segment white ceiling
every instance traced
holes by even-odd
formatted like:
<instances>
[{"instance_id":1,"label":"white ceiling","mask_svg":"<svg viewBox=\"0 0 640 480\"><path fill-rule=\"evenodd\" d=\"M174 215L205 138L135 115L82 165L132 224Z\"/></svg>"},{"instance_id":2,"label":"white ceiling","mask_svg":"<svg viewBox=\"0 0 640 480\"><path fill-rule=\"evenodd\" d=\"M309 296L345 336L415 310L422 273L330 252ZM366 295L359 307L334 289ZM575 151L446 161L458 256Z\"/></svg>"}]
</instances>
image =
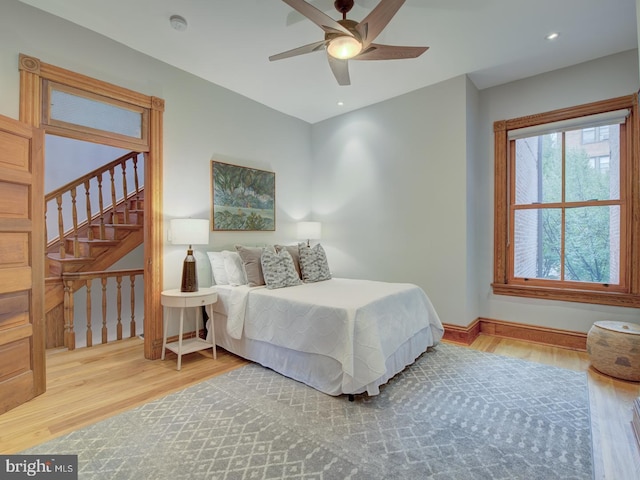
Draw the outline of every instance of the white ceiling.
<instances>
[{"instance_id":1,"label":"white ceiling","mask_svg":"<svg viewBox=\"0 0 640 480\"><path fill-rule=\"evenodd\" d=\"M274 62L268 62L268 56L322 39L324 31L279 0L20 0L25 3L69 20L144 53L287 114L313 123L466 73L480 90L489 87L637 47L635 0L408 0L375 42L395 45L430 46L429 50L418 59L385 61L350 61L351 85L341 87L336 83L322 51ZM356 0L356 5L347 17L359 22L377 4L379 0ZM182 32L170 28L169 16L177 13L187 19L188 29ZM333 7L333 0L308 0L334 18L341 18ZM553 43L544 39L553 30L561 35Z\"/></svg>"}]
</instances>

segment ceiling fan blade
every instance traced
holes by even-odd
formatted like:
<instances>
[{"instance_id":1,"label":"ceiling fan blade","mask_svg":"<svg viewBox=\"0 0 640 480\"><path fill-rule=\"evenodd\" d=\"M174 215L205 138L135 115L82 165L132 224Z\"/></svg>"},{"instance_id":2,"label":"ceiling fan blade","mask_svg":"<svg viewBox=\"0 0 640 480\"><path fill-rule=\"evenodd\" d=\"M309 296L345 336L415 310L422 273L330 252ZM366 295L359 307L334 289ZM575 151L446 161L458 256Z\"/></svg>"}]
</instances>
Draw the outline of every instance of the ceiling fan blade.
<instances>
[{"instance_id":1,"label":"ceiling fan blade","mask_svg":"<svg viewBox=\"0 0 640 480\"><path fill-rule=\"evenodd\" d=\"M368 47L382 31L387 25L406 0L380 0L380 2L355 28L362 39L364 50Z\"/></svg>"},{"instance_id":2,"label":"ceiling fan blade","mask_svg":"<svg viewBox=\"0 0 640 480\"><path fill-rule=\"evenodd\" d=\"M339 33L348 35L353 37L352 33L335 20L317 8L303 0L281 0L303 15L328 33Z\"/></svg>"},{"instance_id":3,"label":"ceiling fan blade","mask_svg":"<svg viewBox=\"0 0 640 480\"><path fill-rule=\"evenodd\" d=\"M327 54L328 61L331 69L339 85L344 86L350 85L350 80L347 60L337 59Z\"/></svg>"},{"instance_id":4,"label":"ceiling fan blade","mask_svg":"<svg viewBox=\"0 0 640 480\"><path fill-rule=\"evenodd\" d=\"M274 61L292 57L305 54L310 53L324 49L326 43L325 39L321 41L315 42L310 44L299 47L277 54L270 56L269 59L270 61Z\"/></svg>"},{"instance_id":5,"label":"ceiling fan blade","mask_svg":"<svg viewBox=\"0 0 640 480\"><path fill-rule=\"evenodd\" d=\"M335 11L334 9L333 0L307 0L307 2L322 12L326 12ZM286 25L289 26L307 19L307 18L297 11L294 10L289 13L286 18Z\"/></svg>"},{"instance_id":6,"label":"ceiling fan blade","mask_svg":"<svg viewBox=\"0 0 640 480\"><path fill-rule=\"evenodd\" d=\"M352 59L355 60L382 60L405 59L416 58L429 49L429 47L399 46L395 46L376 44L372 44L364 51Z\"/></svg>"}]
</instances>

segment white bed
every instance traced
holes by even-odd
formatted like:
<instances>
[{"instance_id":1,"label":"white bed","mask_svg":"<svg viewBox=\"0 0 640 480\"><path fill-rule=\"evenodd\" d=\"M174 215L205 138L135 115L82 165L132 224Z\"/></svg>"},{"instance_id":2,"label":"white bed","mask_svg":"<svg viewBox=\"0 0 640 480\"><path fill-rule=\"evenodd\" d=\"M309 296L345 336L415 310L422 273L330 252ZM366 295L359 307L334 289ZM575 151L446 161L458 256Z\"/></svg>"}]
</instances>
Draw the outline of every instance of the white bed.
<instances>
[{"instance_id":1,"label":"white bed","mask_svg":"<svg viewBox=\"0 0 640 480\"><path fill-rule=\"evenodd\" d=\"M218 300L213 309L216 343L224 349L309 385L329 395L368 393L373 396L379 393L379 386L384 384L442 338L444 330L436 312L424 291L415 285L349 279L333 278L329 280L276 289L260 287L217 285Z\"/></svg>"}]
</instances>

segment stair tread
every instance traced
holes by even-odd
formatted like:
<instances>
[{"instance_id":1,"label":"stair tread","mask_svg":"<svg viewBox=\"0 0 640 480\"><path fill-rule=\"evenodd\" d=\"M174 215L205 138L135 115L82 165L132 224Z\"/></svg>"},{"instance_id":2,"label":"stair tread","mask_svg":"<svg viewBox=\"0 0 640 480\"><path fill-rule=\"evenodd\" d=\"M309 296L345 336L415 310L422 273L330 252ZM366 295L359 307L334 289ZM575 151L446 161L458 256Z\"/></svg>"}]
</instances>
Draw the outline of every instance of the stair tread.
<instances>
[{"instance_id":1,"label":"stair tread","mask_svg":"<svg viewBox=\"0 0 640 480\"><path fill-rule=\"evenodd\" d=\"M88 243L99 245L109 246L110 245L116 245L120 242L118 240L108 239L101 239L93 238L95 239L90 239L87 237L79 237L78 240L79 242Z\"/></svg>"},{"instance_id":2,"label":"stair tread","mask_svg":"<svg viewBox=\"0 0 640 480\"><path fill-rule=\"evenodd\" d=\"M65 262L70 263L75 262L80 263L94 260L94 257L82 256L84 257L74 257L68 254L63 259L59 253L47 253L47 257L52 260L60 262Z\"/></svg>"}]
</instances>

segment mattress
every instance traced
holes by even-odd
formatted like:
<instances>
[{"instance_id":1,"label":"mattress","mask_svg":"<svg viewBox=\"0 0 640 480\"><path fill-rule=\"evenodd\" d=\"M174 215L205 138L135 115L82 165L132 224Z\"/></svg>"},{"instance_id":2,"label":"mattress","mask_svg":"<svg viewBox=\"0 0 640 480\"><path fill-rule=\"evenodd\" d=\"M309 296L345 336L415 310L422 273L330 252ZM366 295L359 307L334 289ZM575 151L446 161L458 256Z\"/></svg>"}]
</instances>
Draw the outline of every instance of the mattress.
<instances>
[{"instance_id":1,"label":"mattress","mask_svg":"<svg viewBox=\"0 0 640 480\"><path fill-rule=\"evenodd\" d=\"M358 393L365 391L371 395L377 394L379 386L412 362L430 346L434 345L441 339L444 330L433 305L422 289L412 284L334 278L326 281L272 290L261 287L235 286L217 286L219 300L214 306L214 319L216 342L225 349L261 364L331 395Z\"/></svg>"}]
</instances>

